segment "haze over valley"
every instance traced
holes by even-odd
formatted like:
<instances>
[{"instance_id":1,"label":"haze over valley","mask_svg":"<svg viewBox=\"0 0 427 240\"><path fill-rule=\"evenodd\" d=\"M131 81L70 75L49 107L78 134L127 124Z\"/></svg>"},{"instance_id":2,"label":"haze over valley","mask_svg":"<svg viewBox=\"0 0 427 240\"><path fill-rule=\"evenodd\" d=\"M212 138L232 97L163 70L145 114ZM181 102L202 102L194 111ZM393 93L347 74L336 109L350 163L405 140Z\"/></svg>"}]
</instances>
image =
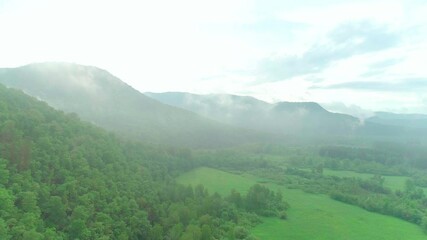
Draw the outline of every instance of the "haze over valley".
<instances>
[{"instance_id":1,"label":"haze over valley","mask_svg":"<svg viewBox=\"0 0 427 240\"><path fill-rule=\"evenodd\" d=\"M365 240L427 240L427 73L423 64L427 59L427 3L418 0L360 1L224 1L166 0L154 1L56 1L0 0L0 186L0 240L11 240L238 240L328 240L332 239Z\"/></svg>"}]
</instances>

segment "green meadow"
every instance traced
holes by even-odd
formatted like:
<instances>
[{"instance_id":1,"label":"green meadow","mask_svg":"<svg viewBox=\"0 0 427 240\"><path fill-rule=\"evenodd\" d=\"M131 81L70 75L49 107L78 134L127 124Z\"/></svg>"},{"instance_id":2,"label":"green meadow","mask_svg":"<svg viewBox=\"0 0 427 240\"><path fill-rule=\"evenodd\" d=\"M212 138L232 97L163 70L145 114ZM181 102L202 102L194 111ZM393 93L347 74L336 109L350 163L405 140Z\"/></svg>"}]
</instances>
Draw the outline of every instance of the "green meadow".
<instances>
[{"instance_id":1,"label":"green meadow","mask_svg":"<svg viewBox=\"0 0 427 240\"><path fill-rule=\"evenodd\" d=\"M266 185L272 189L282 191L284 198L291 206L288 212L288 220L282 220L275 218L263 218L263 222L252 230L253 234L263 240L280 240L284 239L301 240L331 240L335 239L342 240L409 240L427 239L427 237L418 226L396 218L366 211L358 207L339 202L332 199L325 195L306 193L300 190L291 189L270 183ZM257 182L257 178L250 175L241 175L233 174L210 168L199 168L182 175L176 179L178 182L186 185L190 184L194 186L202 183L210 191L225 195L229 193L231 189L235 189L243 193L251 186ZM391 180L389 184L394 184L399 185Z\"/></svg>"}]
</instances>

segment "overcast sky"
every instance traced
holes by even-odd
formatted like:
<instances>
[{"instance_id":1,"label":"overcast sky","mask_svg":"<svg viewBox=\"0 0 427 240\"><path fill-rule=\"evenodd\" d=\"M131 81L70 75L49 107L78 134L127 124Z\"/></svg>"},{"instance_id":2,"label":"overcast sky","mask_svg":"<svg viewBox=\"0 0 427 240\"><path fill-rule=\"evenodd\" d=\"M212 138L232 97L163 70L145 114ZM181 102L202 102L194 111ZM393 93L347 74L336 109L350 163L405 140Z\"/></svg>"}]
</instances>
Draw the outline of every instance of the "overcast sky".
<instances>
[{"instance_id":1,"label":"overcast sky","mask_svg":"<svg viewBox=\"0 0 427 240\"><path fill-rule=\"evenodd\" d=\"M327 0L271 0L224 0L204 1L200 0L140 1L72 0L68 1L52 0L0 0L0 67L14 67L35 62L62 61L96 66L107 70L142 92L185 91L196 93L228 93L253 96L270 102L283 101L317 101L332 110L347 111L382 110L400 112L427 112L427 0L349 1Z\"/></svg>"}]
</instances>

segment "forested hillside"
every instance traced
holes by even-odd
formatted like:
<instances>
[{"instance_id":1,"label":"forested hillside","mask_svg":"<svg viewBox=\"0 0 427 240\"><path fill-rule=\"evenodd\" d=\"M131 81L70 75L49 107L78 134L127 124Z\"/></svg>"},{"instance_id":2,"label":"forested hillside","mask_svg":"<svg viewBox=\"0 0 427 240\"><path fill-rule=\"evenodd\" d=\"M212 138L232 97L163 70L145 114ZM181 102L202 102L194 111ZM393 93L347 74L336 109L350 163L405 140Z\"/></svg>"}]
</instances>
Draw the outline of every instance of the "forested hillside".
<instances>
[{"instance_id":1,"label":"forested hillside","mask_svg":"<svg viewBox=\"0 0 427 240\"><path fill-rule=\"evenodd\" d=\"M260 222L257 214L283 216L287 206L280 195L260 186L256 187L246 196L236 192L228 197L222 197L217 194L209 194L203 186L182 186L175 184L173 178L177 173L193 168L192 152L186 149L156 148L134 143L121 141L112 134L90 124L80 121L75 114L65 114L55 110L45 104L16 90L7 89L0 84L0 240L97 239L190 239L251 238L246 229ZM263 201L252 201L253 194L266 194ZM256 206L269 206L266 212L258 212Z\"/></svg>"},{"instance_id":2,"label":"forested hillside","mask_svg":"<svg viewBox=\"0 0 427 240\"><path fill-rule=\"evenodd\" d=\"M192 112L169 106L147 97L108 72L99 68L68 63L41 63L32 64L17 68L5 69L0 69L0 82L9 87L20 89L32 96L47 102L50 106L68 113L77 113L81 118L125 137L148 143L153 143L189 147L221 147L265 140L265 136L220 123L200 116Z\"/></svg>"}]
</instances>

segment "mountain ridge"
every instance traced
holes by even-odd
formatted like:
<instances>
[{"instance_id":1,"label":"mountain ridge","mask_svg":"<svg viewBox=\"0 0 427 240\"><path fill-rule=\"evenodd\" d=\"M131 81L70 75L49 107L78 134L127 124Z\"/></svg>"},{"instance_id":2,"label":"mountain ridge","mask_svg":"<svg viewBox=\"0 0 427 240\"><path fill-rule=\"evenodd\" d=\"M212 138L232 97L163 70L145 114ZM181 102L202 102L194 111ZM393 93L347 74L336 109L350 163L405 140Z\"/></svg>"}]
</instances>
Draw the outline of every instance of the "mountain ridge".
<instances>
[{"instance_id":1,"label":"mountain ridge","mask_svg":"<svg viewBox=\"0 0 427 240\"><path fill-rule=\"evenodd\" d=\"M337 127L335 122L333 127L328 125L327 127L317 123L320 118L338 119L338 125L352 124L353 126L347 128L346 132L338 132L345 130L334 131L338 134L349 134L359 124L359 120L354 117L347 115L329 112L317 103L313 102L280 102L273 104L262 101L252 97L222 94L213 94L205 95L191 94L179 92L168 92L166 93L144 93L148 96L168 104L195 112L212 119L236 126L272 133L276 133L280 130L282 134L304 134L313 135L321 132L330 131L334 132L333 128Z\"/></svg>"},{"instance_id":2,"label":"mountain ridge","mask_svg":"<svg viewBox=\"0 0 427 240\"><path fill-rule=\"evenodd\" d=\"M0 82L10 87L19 89L32 96L42 100L57 109L78 114L80 118L117 133L122 136L151 143L187 147L207 148L228 147L244 144L290 140L297 138L304 139L313 138L323 141L328 138L351 138L363 136L385 137L414 136L418 137L427 132L427 120L413 120L417 115L406 116L404 120L395 120L399 115L380 113L363 121L351 115L331 112L315 102L280 102L273 104L252 97L226 94L214 94L204 95L181 92L153 93L141 93L107 71L96 67L67 63L38 63L15 68L0 69ZM413 127L414 123L419 124L418 128Z\"/></svg>"},{"instance_id":3,"label":"mountain ridge","mask_svg":"<svg viewBox=\"0 0 427 240\"><path fill-rule=\"evenodd\" d=\"M9 87L20 89L26 93L42 100L57 109L67 112L75 112L84 120L89 121L124 136L139 140L162 144L195 147L223 147L250 142L257 141L258 134L242 129L235 128L198 115L190 111L179 109L157 101L144 95L107 71L96 67L65 63L38 63L15 68L2 69L0 76L0 82Z\"/></svg>"},{"instance_id":4,"label":"mountain ridge","mask_svg":"<svg viewBox=\"0 0 427 240\"><path fill-rule=\"evenodd\" d=\"M314 102L286 102L268 103L252 97L222 94L215 94L203 95L180 92L152 93L148 92L146 95L162 102L178 107L192 111L212 119L232 125L272 133L279 133L287 135L324 136L365 136L384 137L397 136L404 134L415 136L421 136L424 131L418 132L414 127L411 121L400 121L393 119L384 120L380 113L365 119L361 119L349 114L328 111L318 103ZM417 123L427 128L427 121L424 122L422 117L422 122ZM401 115L389 113L387 116L393 116L397 118ZM415 116L423 116L419 114L417 115L410 115L410 120Z\"/></svg>"}]
</instances>

